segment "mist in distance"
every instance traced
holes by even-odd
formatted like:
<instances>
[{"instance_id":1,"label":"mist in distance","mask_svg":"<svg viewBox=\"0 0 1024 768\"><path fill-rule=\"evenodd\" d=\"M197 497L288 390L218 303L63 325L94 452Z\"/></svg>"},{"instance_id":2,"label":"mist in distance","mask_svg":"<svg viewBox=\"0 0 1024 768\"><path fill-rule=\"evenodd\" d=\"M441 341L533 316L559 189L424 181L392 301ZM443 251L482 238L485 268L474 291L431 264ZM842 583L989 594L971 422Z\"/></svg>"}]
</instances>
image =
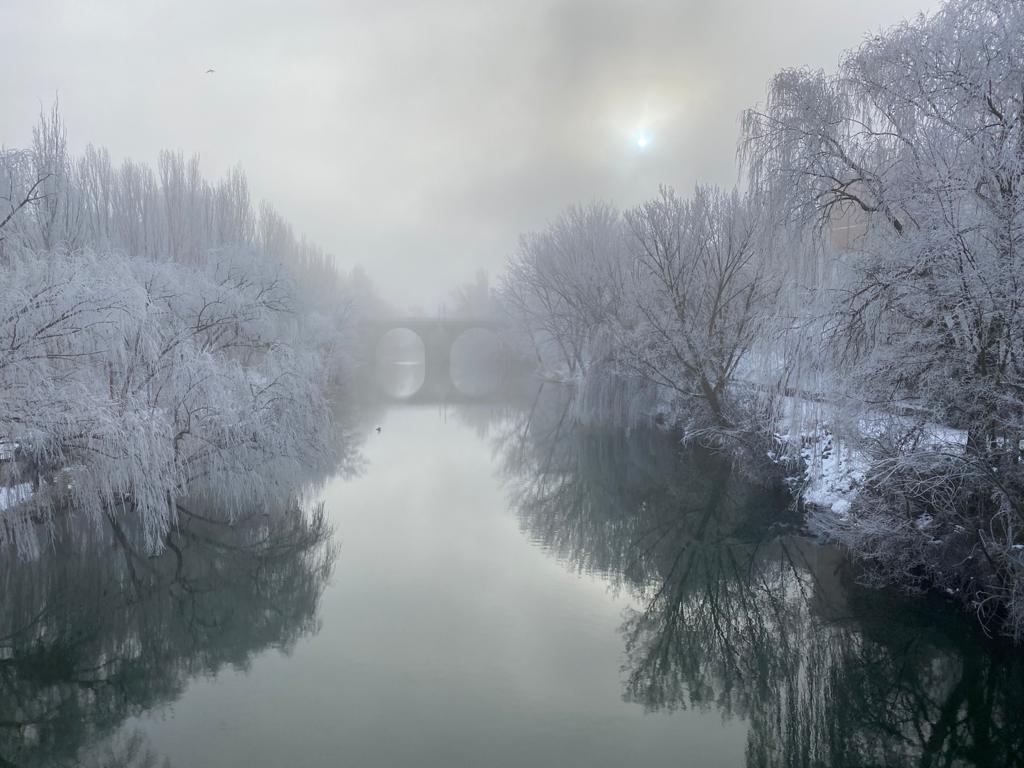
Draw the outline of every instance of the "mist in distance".
<instances>
[{"instance_id":1,"label":"mist in distance","mask_svg":"<svg viewBox=\"0 0 1024 768\"><path fill-rule=\"evenodd\" d=\"M626 207L650 197L662 182L686 191L699 181L732 186L737 180L735 145L740 111L764 99L767 77L786 65L834 69L840 53L870 34L935 6L920 0L740 2L616 2L579 0L509 3L451 2L260 2L14 2L4 4L0 49L18 74L1 83L0 144L25 147L38 109L58 96L74 152L91 143L108 148L114 158L152 163L163 148L199 155L204 176L215 179L237 164L247 173L255 200L267 199L302 233L326 249L344 270L360 263L394 305L433 310L451 288L483 268L495 276L523 232L540 229L566 204L598 198Z\"/></svg>"}]
</instances>

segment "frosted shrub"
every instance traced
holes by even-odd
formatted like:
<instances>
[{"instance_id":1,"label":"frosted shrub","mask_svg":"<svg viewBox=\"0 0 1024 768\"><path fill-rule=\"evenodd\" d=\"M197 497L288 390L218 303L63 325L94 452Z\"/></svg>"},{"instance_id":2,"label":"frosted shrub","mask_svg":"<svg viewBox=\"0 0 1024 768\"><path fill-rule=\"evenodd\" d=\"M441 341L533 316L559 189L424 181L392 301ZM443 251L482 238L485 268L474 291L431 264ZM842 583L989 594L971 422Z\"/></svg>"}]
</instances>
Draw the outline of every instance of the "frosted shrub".
<instances>
[{"instance_id":1,"label":"frosted shrub","mask_svg":"<svg viewBox=\"0 0 1024 768\"><path fill-rule=\"evenodd\" d=\"M322 390L325 374L317 357L296 347L291 336L287 282L274 268L250 253L220 254L201 269L116 256L85 254L15 262L5 269L12 289L2 297L0 373L6 386L6 408L0 416L0 431L37 465L58 469L75 511L97 521L104 514L135 514L143 521L148 545L156 549L175 517L175 501L201 488L223 487L230 508L255 501L274 473L265 474L269 463L283 463L292 469L329 462L331 453ZM34 515L51 516L63 492L33 495Z\"/></svg>"}]
</instances>

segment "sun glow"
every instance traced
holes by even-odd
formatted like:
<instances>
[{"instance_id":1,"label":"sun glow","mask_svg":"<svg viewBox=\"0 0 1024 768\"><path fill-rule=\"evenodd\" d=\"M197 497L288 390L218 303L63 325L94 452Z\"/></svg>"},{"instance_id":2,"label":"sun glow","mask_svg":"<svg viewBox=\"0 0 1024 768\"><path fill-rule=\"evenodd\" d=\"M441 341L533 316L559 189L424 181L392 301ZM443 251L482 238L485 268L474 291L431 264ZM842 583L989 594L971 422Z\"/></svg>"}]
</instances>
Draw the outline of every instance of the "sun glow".
<instances>
[{"instance_id":1,"label":"sun glow","mask_svg":"<svg viewBox=\"0 0 1024 768\"><path fill-rule=\"evenodd\" d=\"M644 130L639 130L633 135L633 140L636 147L641 150L647 149L650 145L652 141L652 137L651 134Z\"/></svg>"},{"instance_id":2,"label":"sun glow","mask_svg":"<svg viewBox=\"0 0 1024 768\"><path fill-rule=\"evenodd\" d=\"M682 101L686 92L685 84L673 82L671 90L667 86L659 91L645 87L638 87L611 97L605 117L609 147L614 147L615 155L632 167L637 163L644 163L643 158L661 154L672 149L664 144L667 136L673 146L678 142L679 123L683 110Z\"/></svg>"}]
</instances>

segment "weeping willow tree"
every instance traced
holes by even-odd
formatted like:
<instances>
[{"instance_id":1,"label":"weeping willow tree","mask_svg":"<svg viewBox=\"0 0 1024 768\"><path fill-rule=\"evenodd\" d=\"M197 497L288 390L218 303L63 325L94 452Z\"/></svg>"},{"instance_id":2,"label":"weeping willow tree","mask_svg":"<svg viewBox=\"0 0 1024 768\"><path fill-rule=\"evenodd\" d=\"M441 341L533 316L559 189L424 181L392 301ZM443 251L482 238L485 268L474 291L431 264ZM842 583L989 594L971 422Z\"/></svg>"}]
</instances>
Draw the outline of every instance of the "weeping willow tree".
<instances>
[{"instance_id":1,"label":"weeping willow tree","mask_svg":"<svg viewBox=\"0 0 1024 768\"><path fill-rule=\"evenodd\" d=\"M1024 317L1021 312L1024 234L1024 102L1019 87L1024 74L1024 6L1009 0L950 0L935 13L878 34L844 56L837 73L785 70L772 80L766 105L745 114L742 146L752 188L778 203L791 225L835 231L834 224L856 218L861 224L843 257L847 279L832 286L827 339L828 358L844 393L863 411L882 414L881 423L858 446L874 463L850 518L824 520L823 527L875 565L878 578L907 586L938 585L954 593L1019 640L1024 636L1024 565L1018 545L1024 519L1021 441L1024 430Z\"/></svg>"}]
</instances>

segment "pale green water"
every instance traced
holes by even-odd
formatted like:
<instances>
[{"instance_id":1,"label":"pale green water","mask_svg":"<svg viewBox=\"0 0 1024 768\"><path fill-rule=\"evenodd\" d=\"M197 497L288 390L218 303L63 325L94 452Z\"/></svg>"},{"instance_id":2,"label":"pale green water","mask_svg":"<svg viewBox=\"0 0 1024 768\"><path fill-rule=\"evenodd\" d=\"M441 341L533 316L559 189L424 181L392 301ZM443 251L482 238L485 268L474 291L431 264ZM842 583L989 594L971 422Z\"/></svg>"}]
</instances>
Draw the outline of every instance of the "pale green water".
<instances>
[{"instance_id":1,"label":"pale green water","mask_svg":"<svg viewBox=\"0 0 1024 768\"><path fill-rule=\"evenodd\" d=\"M987 648L960 618L921 601L903 601L848 587L839 555L789 533L782 497L734 476L709 457L678 452L665 434L572 430L563 419L564 399L556 395L503 411L398 407L381 411L366 428L364 473L353 479L335 478L320 492L333 533L325 542L311 525L269 538L195 524L180 536L181 562L164 555L151 582L128 596L124 575L102 551L58 567L52 562L5 572L7 637L0 645L0 757L15 765L144 765L146 751L177 766L600 766L1021 765L1024 671L1017 657ZM45 639L21 644L16 637L42 602L52 614Z\"/></svg>"},{"instance_id":2,"label":"pale green water","mask_svg":"<svg viewBox=\"0 0 1024 768\"><path fill-rule=\"evenodd\" d=\"M506 501L489 451L469 429L453 422L443 424L434 410L391 410L364 450L370 467L361 479L334 482L323 492L341 546L333 576L320 602L321 631L301 641L288 658L272 652L260 657L245 674L233 672L191 685L171 710L142 722L154 749L181 765L314 766L485 765L672 765L684 751L705 765L734 765L743 758L744 728L738 723L724 725L716 712L696 713L689 717L646 716L641 707L622 701L622 643L617 630L629 600L610 595L603 579L573 574L524 537Z\"/></svg>"}]
</instances>

